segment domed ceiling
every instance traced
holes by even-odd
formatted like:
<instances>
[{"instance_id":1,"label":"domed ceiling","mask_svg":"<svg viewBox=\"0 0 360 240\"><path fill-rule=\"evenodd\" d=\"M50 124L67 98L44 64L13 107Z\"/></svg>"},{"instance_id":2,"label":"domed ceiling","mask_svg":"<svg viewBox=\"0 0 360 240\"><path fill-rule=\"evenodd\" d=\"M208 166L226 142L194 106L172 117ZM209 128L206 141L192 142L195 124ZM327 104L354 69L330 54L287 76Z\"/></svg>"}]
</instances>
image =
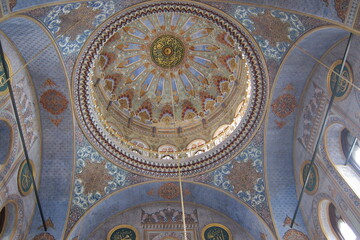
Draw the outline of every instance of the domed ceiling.
<instances>
[{"instance_id":1,"label":"domed ceiling","mask_svg":"<svg viewBox=\"0 0 360 240\"><path fill-rule=\"evenodd\" d=\"M129 170L152 176L177 176L180 167L183 175L193 175L212 168L224 162L246 145L256 131L261 120L266 100L268 86L257 47L248 33L238 23L219 11L199 4L178 3L142 4L128 9L109 19L89 39L78 62L75 73L75 100L79 120L88 139L111 161Z\"/></svg>"}]
</instances>

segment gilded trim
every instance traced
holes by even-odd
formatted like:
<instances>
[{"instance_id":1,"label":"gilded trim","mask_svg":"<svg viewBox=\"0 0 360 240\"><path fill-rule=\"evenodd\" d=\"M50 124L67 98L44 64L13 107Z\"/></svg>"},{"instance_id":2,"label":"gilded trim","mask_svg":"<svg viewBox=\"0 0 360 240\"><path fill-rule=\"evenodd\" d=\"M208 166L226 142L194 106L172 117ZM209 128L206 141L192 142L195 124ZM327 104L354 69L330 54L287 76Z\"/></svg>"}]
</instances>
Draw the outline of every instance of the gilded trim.
<instances>
[{"instance_id":1,"label":"gilded trim","mask_svg":"<svg viewBox=\"0 0 360 240\"><path fill-rule=\"evenodd\" d=\"M207 225L202 229L201 234L201 239L204 240L209 240L204 238L206 237L204 235L206 231L207 230L212 227L217 227L221 228L226 231L229 237L229 240L233 240L231 232L227 227L221 224L217 223L212 223Z\"/></svg>"},{"instance_id":2,"label":"gilded trim","mask_svg":"<svg viewBox=\"0 0 360 240\"><path fill-rule=\"evenodd\" d=\"M312 168L314 169L316 180L315 186L313 190L311 191L309 191L305 186L305 192L309 194L310 195L314 195L317 191L319 183L319 176L317 168L315 164L316 163L314 163ZM312 163L309 161L304 161L300 169L300 182L302 187L304 185L303 172L306 165Z\"/></svg>"},{"instance_id":3,"label":"gilded trim","mask_svg":"<svg viewBox=\"0 0 360 240\"><path fill-rule=\"evenodd\" d=\"M347 82L348 86L348 88L342 96L340 97L335 96L334 100L337 101L341 101L348 97L348 96L350 93L352 88L353 78L353 72L351 67L349 63L347 61L345 64L349 71L350 79L347 80L351 82L351 84ZM332 75L336 66L342 63L342 60L337 60L330 66L330 70L328 71L327 78L327 89L329 94L332 94L331 83L330 85L331 77ZM341 79L339 83L343 82L342 81L342 79ZM339 85L338 86L339 88Z\"/></svg>"},{"instance_id":4,"label":"gilded trim","mask_svg":"<svg viewBox=\"0 0 360 240\"><path fill-rule=\"evenodd\" d=\"M130 229L135 232L136 238L136 240L139 240L139 234L138 230L134 227L130 225L119 225L115 227L110 230L108 234L106 239L109 240L111 240L111 237L113 233L117 230L122 228L126 228Z\"/></svg>"},{"instance_id":5,"label":"gilded trim","mask_svg":"<svg viewBox=\"0 0 360 240\"><path fill-rule=\"evenodd\" d=\"M277 238L275 234L277 233L272 232L272 231L265 221L259 216L257 212L240 199L239 199L232 195L230 193L223 190L207 184L198 182L194 182L191 180L184 180L181 182L192 184L199 185L213 189L225 194L231 198L235 200L240 204L242 205L256 217L260 223L262 223L275 240ZM136 186L155 183L160 182L177 181L173 179L169 179L165 180L156 180L134 184L118 190L106 196L97 202L88 209L86 211L76 222L69 230L68 236L67 234L66 237L70 236L75 228L79 225L81 225L80 223L84 217L90 213L93 209L95 207L102 202L116 194L120 192ZM231 219L235 222L237 223L234 219L230 218ZM212 209L216 212L218 210ZM199 204L197 203L191 203L194 204ZM143 203L146 204L148 203Z\"/></svg>"},{"instance_id":6,"label":"gilded trim","mask_svg":"<svg viewBox=\"0 0 360 240\"><path fill-rule=\"evenodd\" d=\"M27 163L27 162L25 159L21 164L18 171L17 181L18 189L20 193L22 196L26 196L30 194L31 193L33 189L33 184L31 179L31 185L28 191L25 192L23 188L21 187L22 177L21 173L23 169ZM31 167L33 171L33 174L35 180L36 178L36 169L32 160L29 159Z\"/></svg>"}]
</instances>

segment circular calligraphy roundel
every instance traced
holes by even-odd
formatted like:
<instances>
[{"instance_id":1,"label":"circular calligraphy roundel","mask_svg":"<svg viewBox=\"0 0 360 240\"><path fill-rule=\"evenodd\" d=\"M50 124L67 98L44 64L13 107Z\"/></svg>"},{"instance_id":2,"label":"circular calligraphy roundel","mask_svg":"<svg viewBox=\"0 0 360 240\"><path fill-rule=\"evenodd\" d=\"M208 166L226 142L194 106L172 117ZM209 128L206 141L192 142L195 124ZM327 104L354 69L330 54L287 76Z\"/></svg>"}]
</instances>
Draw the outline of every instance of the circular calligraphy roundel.
<instances>
[{"instance_id":1,"label":"circular calligraphy roundel","mask_svg":"<svg viewBox=\"0 0 360 240\"><path fill-rule=\"evenodd\" d=\"M33 183L29 166L28 165L26 160L24 160L21 164L19 168L18 177L18 188L21 195L25 196L29 194L32 191L33 187ZM31 159L30 162L34 177L35 179L35 168L33 163Z\"/></svg>"}]
</instances>

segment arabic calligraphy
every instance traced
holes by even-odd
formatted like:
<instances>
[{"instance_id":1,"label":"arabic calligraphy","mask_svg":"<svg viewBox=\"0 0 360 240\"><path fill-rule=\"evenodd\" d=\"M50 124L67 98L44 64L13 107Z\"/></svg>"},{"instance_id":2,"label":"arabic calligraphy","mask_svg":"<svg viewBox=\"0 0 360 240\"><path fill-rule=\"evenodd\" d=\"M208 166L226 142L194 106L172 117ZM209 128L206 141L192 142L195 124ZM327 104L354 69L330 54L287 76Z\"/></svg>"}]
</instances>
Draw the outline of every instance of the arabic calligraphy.
<instances>
[{"instance_id":1,"label":"arabic calligraphy","mask_svg":"<svg viewBox=\"0 0 360 240\"><path fill-rule=\"evenodd\" d=\"M26 161L24 160L21 165L19 169L18 178L18 186L19 190L22 195L26 195L29 194L32 189L32 181L30 169ZM30 163L32 167L33 172L34 170L34 166L30 159Z\"/></svg>"},{"instance_id":2,"label":"arabic calligraphy","mask_svg":"<svg viewBox=\"0 0 360 240\"><path fill-rule=\"evenodd\" d=\"M136 234L134 230L126 227L121 227L112 231L111 235L109 239L112 240L135 240L137 239Z\"/></svg>"},{"instance_id":3,"label":"arabic calligraphy","mask_svg":"<svg viewBox=\"0 0 360 240\"><path fill-rule=\"evenodd\" d=\"M332 92L335 90L335 97L339 100L341 100L345 98L350 91L351 85L350 87L349 81L352 82L352 75L350 66L346 63L343 70L341 75L342 77L341 79L339 75L338 75L333 72L339 73L341 69L341 59L340 61L336 61L331 67L329 72L328 81L328 86ZM334 88L336 81L338 82L336 88L337 89L334 89Z\"/></svg>"},{"instance_id":4,"label":"arabic calligraphy","mask_svg":"<svg viewBox=\"0 0 360 240\"><path fill-rule=\"evenodd\" d=\"M225 227L219 224L214 225L210 226L205 230L203 235L205 240L230 240L230 233L229 231L225 229Z\"/></svg>"}]
</instances>

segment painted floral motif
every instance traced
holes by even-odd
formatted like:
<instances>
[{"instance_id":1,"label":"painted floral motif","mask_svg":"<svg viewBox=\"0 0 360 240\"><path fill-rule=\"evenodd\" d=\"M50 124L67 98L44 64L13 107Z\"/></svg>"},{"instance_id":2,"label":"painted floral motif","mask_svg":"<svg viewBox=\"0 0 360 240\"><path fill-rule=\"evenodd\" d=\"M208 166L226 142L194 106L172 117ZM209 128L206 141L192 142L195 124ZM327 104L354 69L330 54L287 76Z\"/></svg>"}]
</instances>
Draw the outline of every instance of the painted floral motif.
<instances>
[{"instance_id":1,"label":"painted floral motif","mask_svg":"<svg viewBox=\"0 0 360 240\"><path fill-rule=\"evenodd\" d=\"M238 6L234 15L249 31L253 33L256 40L259 44L264 54L268 58L272 58L277 60L281 59L290 46L291 42L295 41L305 30L304 26L297 15L275 10L269 10L261 8Z\"/></svg>"},{"instance_id":2,"label":"painted floral motif","mask_svg":"<svg viewBox=\"0 0 360 240\"><path fill-rule=\"evenodd\" d=\"M165 122L167 132L168 126L176 120L178 125L188 126L192 122L196 123L206 116L216 111L221 104L225 104L236 84L244 84L241 80L244 73L240 70L246 66L241 51L230 34L212 22L203 20L193 14L174 12L162 12L149 14L133 21L118 29L103 45L94 65L94 81L99 78L99 84L93 88L103 88L102 92L92 91L94 99L106 98L112 101L112 107L120 111L134 121L139 121L158 128L163 127ZM161 108L174 105L168 109L164 119ZM132 94L127 93L133 89Z\"/></svg>"},{"instance_id":3,"label":"painted floral motif","mask_svg":"<svg viewBox=\"0 0 360 240\"><path fill-rule=\"evenodd\" d=\"M84 146L78 147L77 151L76 172L74 187L74 192L73 203L84 209L86 209L106 195L128 184L127 177L127 172L121 169L104 159L93 147L86 143Z\"/></svg>"},{"instance_id":4,"label":"painted floral motif","mask_svg":"<svg viewBox=\"0 0 360 240\"><path fill-rule=\"evenodd\" d=\"M343 21L345 20L346 16L346 15L350 1L351 0L337 0L333 1L335 2L335 7L338 17Z\"/></svg>"},{"instance_id":5,"label":"painted floral motif","mask_svg":"<svg viewBox=\"0 0 360 240\"><path fill-rule=\"evenodd\" d=\"M180 189L178 185L174 183L165 183L159 188L158 192L159 196L165 199L169 200L174 199L178 197L179 197L180 193Z\"/></svg>"},{"instance_id":6,"label":"painted floral motif","mask_svg":"<svg viewBox=\"0 0 360 240\"><path fill-rule=\"evenodd\" d=\"M15 6L16 6L17 2L17 0L9 0L9 7L11 11L12 11Z\"/></svg>"},{"instance_id":7,"label":"painted floral motif","mask_svg":"<svg viewBox=\"0 0 360 240\"><path fill-rule=\"evenodd\" d=\"M52 89L46 91L42 94L40 98L40 102L44 109L48 111L50 113L54 115L59 115L65 111L67 107L68 102L65 96L60 92L56 90Z\"/></svg>"},{"instance_id":8,"label":"painted floral motif","mask_svg":"<svg viewBox=\"0 0 360 240\"><path fill-rule=\"evenodd\" d=\"M305 146L308 151L312 151L312 148L314 145L318 127L321 122L321 118L325 107L326 100L326 95L322 89L315 85L314 86L313 95L310 100L306 104L303 111L303 130L302 137L299 138L300 142Z\"/></svg>"},{"instance_id":9,"label":"painted floral motif","mask_svg":"<svg viewBox=\"0 0 360 240\"><path fill-rule=\"evenodd\" d=\"M283 240L308 240L308 237L303 233L299 231L294 229L292 229L288 230L285 234L284 233Z\"/></svg>"},{"instance_id":10,"label":"painted floral motif","mask_svg":"<svg viewBox=\"0 0 360 240\"><path fill-rule=\"evenodd\" d=\"M261 149L253 147L249 147L241 153L231 162L221 167L213 173L213 183L214 185L232 193L250 205L250 206L255 207L265 201L265 195L264 188L265 190L264 180L262 177L263 169L262 156Z\"/></svg>"},{"instance_id":11,"label":"painted floral motif","mask_svg":"<svg viewBox=\"0 0 360 240\"><path fill-rule=\"evenodd\" d=\"M32 239L34 240L55 240L55 237L52 235L46 232L45 233L41 233L37 235Z\"/></svg>"},{"instance_id":12,"label":"painted floral motif","mask_svg":"<svg viewBox=\"0 0 360 240\"><path fill-rule=\"evenodd\" d=\"M294 110L297 106L297 102L295 96L294 96L290 94L283 94L273 101L272 105L271 103L272 110L276 116L277 116L281 118L285 118L295 111Z\"/></svg>"},{"instance_id":13,"label":"painted floral motif","mask_svg":"<svg viewBox=\"0 0 360 240\"><path fill-rule=\"evenodd\" d=\"M74 3L53 7L52 9L43 20L45 24L53 34L59 35L58 43L64 55L67 55L73 53L77 53L80 49L82 45L93 30L115 11L114 1L94 1L96 2ZM83 31L81 33L76 35L80 29Z\"/></svg>"}]
</instances>

